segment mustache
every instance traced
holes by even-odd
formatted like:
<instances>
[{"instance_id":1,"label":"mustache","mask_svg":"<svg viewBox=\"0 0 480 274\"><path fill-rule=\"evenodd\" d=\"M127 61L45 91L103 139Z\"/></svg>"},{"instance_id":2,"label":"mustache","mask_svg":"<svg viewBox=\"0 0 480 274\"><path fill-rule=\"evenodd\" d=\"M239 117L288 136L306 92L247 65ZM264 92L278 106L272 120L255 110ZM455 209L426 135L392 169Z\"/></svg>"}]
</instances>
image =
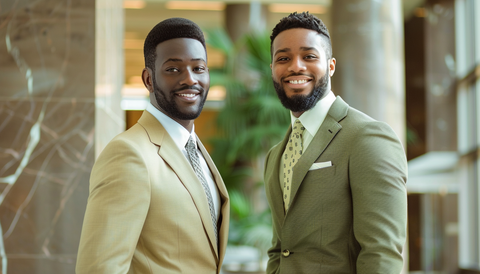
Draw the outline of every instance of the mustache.
<instances>
[{"instance_id":1,"label":"mustache","mask_svg":"<svg viewBox=\"0 0 480 274\"><path fill-rule=\"evenodd\" d=\"M286 78L293 76L305 76L315 79L315 77L313 77L313 75L305 73L296 73L294 72L284 77L282 77L282 81Z\"/></svg>"},{"instance_id":2,"label":"mustache","mask_svg":"<svg viewBox=\"0 0 480 274\"><path fill-rule=\"evenodd\" d=\"M177 89L170 91L173 93L174 93L185 90L197 90L202 93L205 91L201 86L197 86L193 85L195 86L183 86Z\"/></svg>"}]
</instances>

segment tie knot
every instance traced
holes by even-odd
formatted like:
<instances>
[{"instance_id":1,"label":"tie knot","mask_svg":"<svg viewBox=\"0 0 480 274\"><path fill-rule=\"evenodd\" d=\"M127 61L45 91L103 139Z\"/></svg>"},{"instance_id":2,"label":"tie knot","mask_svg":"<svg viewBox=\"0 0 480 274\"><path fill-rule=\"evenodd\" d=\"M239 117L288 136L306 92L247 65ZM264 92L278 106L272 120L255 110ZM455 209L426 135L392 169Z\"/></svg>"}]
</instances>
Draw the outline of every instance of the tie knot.
<instances>
[{"instance_id":1,"label":"tie knot","mask_svg":"<svg viewBox=\"0 0 480 274\"><path fill-rule=\"evenodd\" d=\"M305 128L302 124L299 119L296 119L293 126L292 130L292 134L296 135L297 136L295 137L300 138L297 135L302 135L305 129Z\"/></svg>"},{"instance_id":2,"label":"tie knot","mask_svg":"<svg viewBox=\"0 0 480 274\"><path fill-rule=\"evenodd\" d=\"M189 138L185 147L186 147L187 151L195 151L196 149L196 145L194 140L192 136L189 137L191 138Z\"/></svg>"}]
</instances>

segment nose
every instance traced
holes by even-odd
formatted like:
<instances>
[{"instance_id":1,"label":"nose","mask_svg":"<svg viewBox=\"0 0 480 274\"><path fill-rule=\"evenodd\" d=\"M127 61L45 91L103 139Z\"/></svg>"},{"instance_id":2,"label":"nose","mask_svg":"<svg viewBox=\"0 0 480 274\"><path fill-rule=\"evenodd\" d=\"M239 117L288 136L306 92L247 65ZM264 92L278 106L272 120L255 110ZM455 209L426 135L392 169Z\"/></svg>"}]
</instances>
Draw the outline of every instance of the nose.
<instances>
[{"instance_id":1,"label":"nose","mask_svg":"<svg viewBox=\"0 0 480 274\"><path fill-rule=\"evenodd\" d=\"M180 82L181 85L185 85L192 86L198 84L198 81L196 75L193 71L187 70L186 71L183 76L182 80Z\"/></svg>"},{"instance_id":2,"label":"nose","mask_svg":"<svg viewBox=\"0 0 480 274\"><path fill-rule=\"evenodd\" d=\"M294 72L298 72L305 71L306 69L305 63L303 59L299 57L295 58L293 58L291 64L290 62L290 66L288 68L289 71Z\"/></svg>"}]
</instances>

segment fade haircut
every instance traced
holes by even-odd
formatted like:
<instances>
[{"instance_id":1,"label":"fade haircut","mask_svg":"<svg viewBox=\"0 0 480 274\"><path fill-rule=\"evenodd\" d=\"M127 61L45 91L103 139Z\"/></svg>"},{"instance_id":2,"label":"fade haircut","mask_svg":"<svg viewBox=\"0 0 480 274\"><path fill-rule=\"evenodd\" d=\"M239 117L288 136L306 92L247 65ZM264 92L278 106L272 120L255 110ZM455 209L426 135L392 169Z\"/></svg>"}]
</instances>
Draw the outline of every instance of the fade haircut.
<instances>
[{"instance_id":1,"label":"fade haircut","mask_svg":"<svg viewBox=\"0 0 480 274\"><path fill-rule=\"evenodd\" d=\"M155 71L156 49L157 45L163 42L171 39L180 38L189 38L198 40L202 44L206 51L205 39L203 33L198 25L191 21L187 19L183 18L170 18L161 22L154 26L147 36L144 43L144 52L145 66Z\"/></svg>"},{"instance_id":2,"label":"fade haircut","mask_svg":"<svg viewBox=\"0 0 480 274\"><path fill-rule=\"evenodd\" d=\"M308 11L300 13L294 12L286 17L282 18L278 24L274 28L270 37L271 41L271 52L273 56L273 43L274 39L283 31L295 28L301 28L313 30L320 34L323 43L322 43L328 59L332 59L332 48L330 35L328 30L324 23L319 19L313 15L309 14Z\"/></svg>"}]
</instances>

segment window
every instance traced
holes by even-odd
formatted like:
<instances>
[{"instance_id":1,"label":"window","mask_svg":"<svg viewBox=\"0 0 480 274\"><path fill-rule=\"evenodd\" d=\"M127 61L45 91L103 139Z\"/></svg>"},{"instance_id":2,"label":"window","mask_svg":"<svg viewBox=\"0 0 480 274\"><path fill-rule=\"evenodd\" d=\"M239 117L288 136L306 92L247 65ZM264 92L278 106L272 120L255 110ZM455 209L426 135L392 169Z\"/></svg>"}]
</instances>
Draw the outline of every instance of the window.
<instances>
[{"instance_id":1,"label":"window","mask_svg":"<svg viewBox=\"0 0 480 274\"><path fill-rule=\"evenodd\" d=\"M460 157L459 166L460 189L459 194L459 267L465 269L480 270L480 189L479 185L480 155L480 119L479 115L480 103L480 17L476 15L480 14L480 1L474 0L456 0L456 39L457 73L458 83L457 87L458 121L458 152Z\"/></svg>"}]
</instances>

